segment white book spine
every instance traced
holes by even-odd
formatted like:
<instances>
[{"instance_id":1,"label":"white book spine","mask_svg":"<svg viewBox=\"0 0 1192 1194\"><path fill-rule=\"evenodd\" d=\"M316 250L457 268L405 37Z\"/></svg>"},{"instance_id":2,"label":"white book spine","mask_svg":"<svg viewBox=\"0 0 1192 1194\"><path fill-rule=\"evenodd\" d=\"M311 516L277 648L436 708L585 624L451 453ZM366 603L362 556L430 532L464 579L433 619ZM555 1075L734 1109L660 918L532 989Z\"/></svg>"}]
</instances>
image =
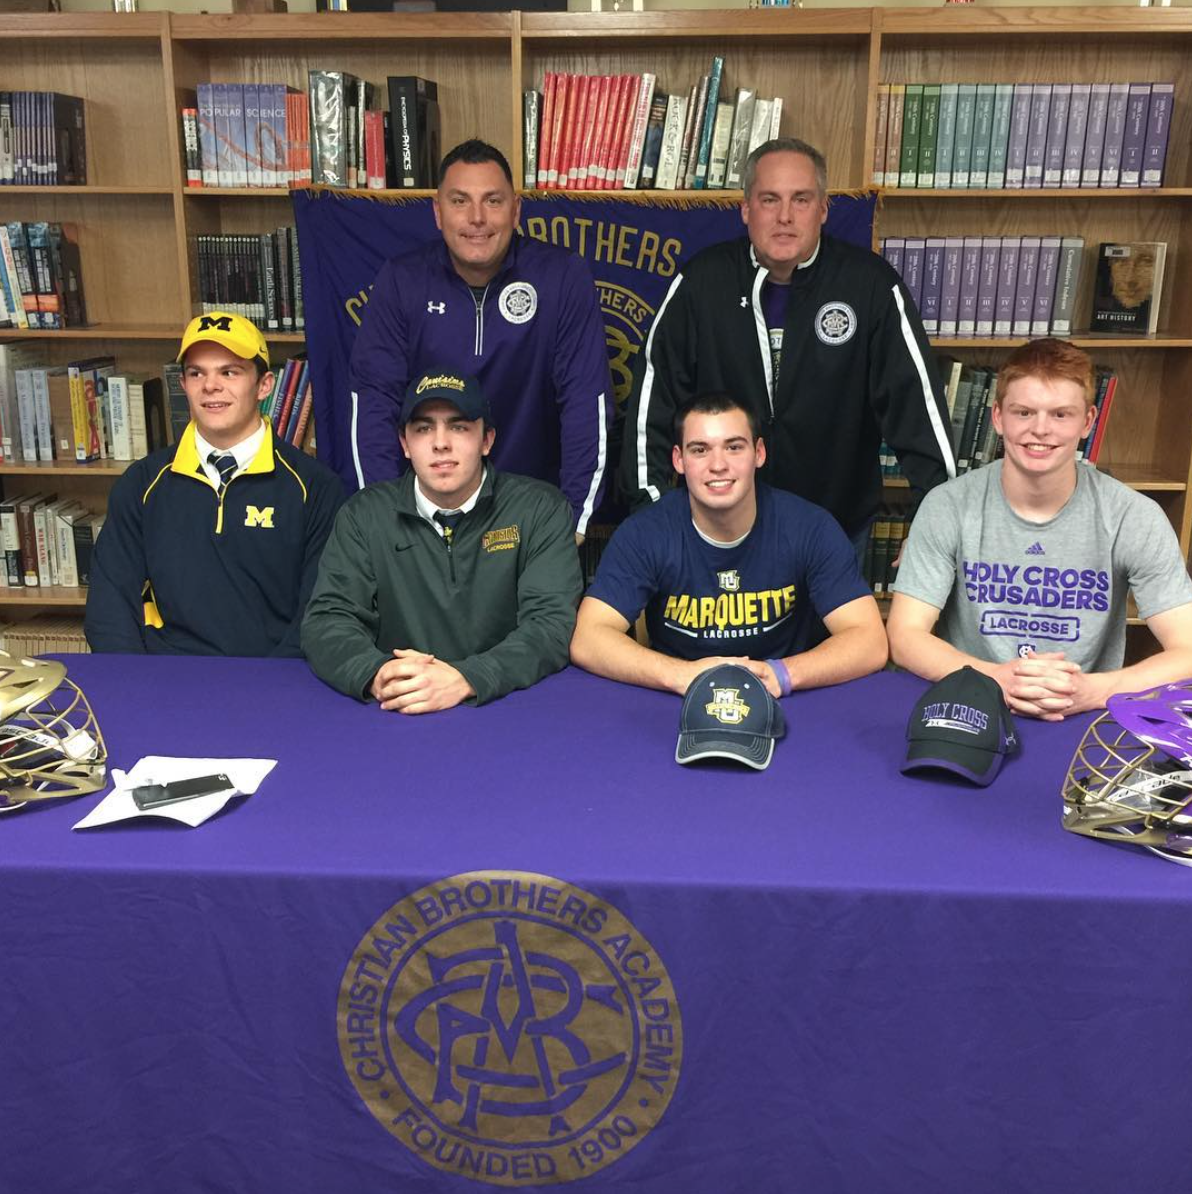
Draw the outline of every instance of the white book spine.
<instances>
[{"instance_id":1,"label":"white book spine","mask_svg":"<svg viewBox=\"0 0 1192 1194\"><path fill-rule=\"evenodd\" d=\"M624 189L636 189L644 149L645 135L657 76L645 72L641 77L636 103L633 114L633 126L624 180Z\"/></svg>"}]
</instances>

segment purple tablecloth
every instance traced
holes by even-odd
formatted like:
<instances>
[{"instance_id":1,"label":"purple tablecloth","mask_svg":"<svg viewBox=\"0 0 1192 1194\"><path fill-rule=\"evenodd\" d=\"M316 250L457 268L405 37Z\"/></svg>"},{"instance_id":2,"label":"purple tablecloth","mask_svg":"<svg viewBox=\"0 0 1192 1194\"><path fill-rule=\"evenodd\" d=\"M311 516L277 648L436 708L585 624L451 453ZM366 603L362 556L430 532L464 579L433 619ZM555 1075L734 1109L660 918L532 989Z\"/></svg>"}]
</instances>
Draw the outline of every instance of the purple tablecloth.
<instances>
[{"instance_id":1,"label":"purple tablecloth","mask_svg":"<svg viewBox=\"0 0 1192 1194\"><path fill-rule=\"evenodd\" d=\"M71 833L96 796L0 818L0 1191L250 1191L254 1194L477 1191L477 1181L438 1165L392 1135L365 1104L342 1060L336 1001L354 953L385 911L420 889L461 872L533 872L603 900L658 952L681 1012L682 1064L659 1069L669 1107L622 1155L592 1164L597 1148L572 1153L583 1191L980 1194L1186 1192L1185 1150L1155 1135L1192 1095L1192 1048L1183 1027L1192 993L1191 872L1138 852L1070 836L1060 829L1060 781L1088 717L1054 726L1020 722L1024 748L989 790L900 776L905 720L921 682L889 674L784 701L789 730L767 772L673 762L680 701L569 671L487 707L405 719L333 694L299 662L70 656L70 673L90 697L116 767L148 754L278 758L260 791L197 830L153 821Z\"/></svg>"}]
</instances>

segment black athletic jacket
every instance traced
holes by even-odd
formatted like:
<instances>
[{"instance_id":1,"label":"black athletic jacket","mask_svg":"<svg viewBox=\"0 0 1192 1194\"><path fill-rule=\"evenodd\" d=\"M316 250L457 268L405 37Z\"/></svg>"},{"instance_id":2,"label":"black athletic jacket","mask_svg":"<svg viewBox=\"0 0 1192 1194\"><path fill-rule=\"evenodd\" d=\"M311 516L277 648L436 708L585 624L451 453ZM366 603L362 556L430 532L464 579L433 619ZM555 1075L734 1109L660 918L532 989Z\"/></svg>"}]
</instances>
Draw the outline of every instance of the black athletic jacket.
<instances>
[{"instance_id":1,"label":"black athletic jacket","mask_svg":"<svg viewBox=\"0 0 1192 1194\"><path fill-rule=\"evenodd\" d=\"M943 393L917 309L893 268L875 253L823 235L813 264L795 272L790 287L777 387L773 384L770 349L760 292L768 271L756 262L748 237L715 245L698 253L675 278L659 310L638 363L624 428L621 487L635 505L647 498L654 500L672 483L671 420L676 405L694 394L721 389L753 405L760 418L769 455L762 478L827 508L851 535L862 528L877 510L882 496L878 449L883 437L898 456L916 499L955 473Z\"/></svg>"}]
</instances>

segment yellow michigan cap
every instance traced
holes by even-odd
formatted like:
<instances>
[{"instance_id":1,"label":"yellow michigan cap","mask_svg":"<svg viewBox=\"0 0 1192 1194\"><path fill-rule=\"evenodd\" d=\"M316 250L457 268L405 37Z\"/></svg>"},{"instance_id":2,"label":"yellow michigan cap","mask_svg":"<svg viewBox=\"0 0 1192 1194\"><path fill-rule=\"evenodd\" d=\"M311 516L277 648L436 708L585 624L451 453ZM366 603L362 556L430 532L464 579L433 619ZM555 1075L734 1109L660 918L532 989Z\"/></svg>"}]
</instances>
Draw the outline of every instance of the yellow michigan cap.
<instances>
[{"instance_id":1,"label":"yellow michigan cap","mask_svg":"<svg viewBox=\"0 0 1192 1194\"><path fill-rule=\"evenodd\" d=\"M216 311L196 316L188 325L183 336L177 360L181 363L189 347L198 342L211 341L219 344L237 356L247 359L260 358L268 368L270 362L267 344L263 334L251 321L241 316L227 312Z\"/></svg>"}]
</instances>

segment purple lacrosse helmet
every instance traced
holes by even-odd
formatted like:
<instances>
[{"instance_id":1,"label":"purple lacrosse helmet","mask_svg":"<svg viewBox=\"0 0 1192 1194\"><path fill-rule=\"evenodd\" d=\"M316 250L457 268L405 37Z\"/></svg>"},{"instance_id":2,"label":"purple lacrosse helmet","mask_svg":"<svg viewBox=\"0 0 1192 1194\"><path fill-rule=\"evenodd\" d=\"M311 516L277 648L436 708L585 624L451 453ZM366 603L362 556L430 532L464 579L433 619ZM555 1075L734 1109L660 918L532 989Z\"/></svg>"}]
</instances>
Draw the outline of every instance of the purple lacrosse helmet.
<instances>
[{"instance_id":1,"label":"purple lacrosse helmet","mask_svg":"<svg viewBox=\"0 0 1192 1194\"><path fill-rule=\"evenodd\" d=\"M1192 678L1133 694L1119 694L1108 699L1107 710L1089 726L1072 760L1064 785L1064 829L1084 836L1141 846L1168 860L1192 867Z\"/></svg>"},{"instance_id":2,"label":"purple lacrosse helmet","mask_svg":"<svg viewBox=\"0 0 1192 1194\"><path fill-rule=\"evenodd\" d=\"M1185 679L1133 694L1118 694L1109 698L1106 705L1108 712L1121 727L1188 767L1192 767L1192 679Z\"/></svg>"}]
</instances>

